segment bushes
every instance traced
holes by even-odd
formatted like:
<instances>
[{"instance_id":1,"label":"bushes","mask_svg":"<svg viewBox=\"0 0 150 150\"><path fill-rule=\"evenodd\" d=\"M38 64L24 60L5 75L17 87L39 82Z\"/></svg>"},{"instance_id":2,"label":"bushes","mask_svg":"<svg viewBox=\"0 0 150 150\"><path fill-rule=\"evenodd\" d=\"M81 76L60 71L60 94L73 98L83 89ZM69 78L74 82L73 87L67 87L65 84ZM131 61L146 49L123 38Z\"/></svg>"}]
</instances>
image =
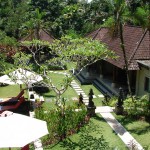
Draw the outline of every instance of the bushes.
<instances>
[{"instance_id":1,"label":"bushes","mask_svg":"<svg viewBox=\"0 0 150 150\"><path fill-rule=\"evenodd\" d=\"M134 103L131 98L128 98L124 100L124 104L123 105L125 112L124 114L127 114L129 118L130 117L138 118L145 117L146 121L149 117L150 118L150 105L149 96L145 95L144 96L138 99L137 97L134 101ZM107 103L107 105L112 106L110 107L115 107L116 102L117 104L118 98L116 97L114 97L110 99ZM150 119L149 120L150 123Z\"/></svg>"},{"instance_id":2,"label":"bushes","mask_svg":"<svg viewBox=\"0 0 150 150\"><path fill-rule=\"evenodd\" d=\"M112 107L115 107L116 104L118 100L117 101L117 97L113 97L111 98L107 98L107 102L104 98L103 102L103 106L104 105Z\"/></svg>"},{"instance_id":3,"label":"bushes","mask_svg":"<svg viewBox=\"0 0 150 150\"><path fill-rule=\"evenodd\" d=\"M108 101L108 105L112 107L116 107L115 106L118 101L118 98L117 97L113 97Z\"/></svg>"},{"instance_id":4,"label":"bushes","mask_svg":"<svg viewBox=\"0 0 150 150\"><path fill-rule=\"evenodd\" d=\"M28 89L31 90L32 90L36 92L37 93L41 94L49 92L51 90L45 85L46 84L42 82L39 82L32 84L32 88Z\"/></svg>"},{"instance_id":5,"label":"bushes","mask_svg":"<svg viewBox=\"0 0 150 150\"><path fill-rule=\"evenodd\" d=\"M78 131L80 127L84 124L85 124L86 109L85 106L81 106L80 109L80 111L76 111L77 106L67 106L64 110L63 114L62 111L62 109L58 107L57 108L52 110L46 111L42 108L41 109L37 109L35 113L36 114L36 118L41 119L46 121L47 123L49 134L44 140L44 143L47 145L54 143L63 139L67 136L72 134Z\"/></svg>"},{"instance_id":6,"label":"bushes","mask_svg":"<svg viewBox=\"0 0 150 150\"><path fill-rule=\"evenodd\" d=\"M126 99L124 103L124 107L128 114L128 116L139 118L140 117L150 117L150 104L149 97L147 95L143 96L143 97L139 99L135 99L135 100L133 103L131 99Z\"/></svg>"},{"instance_id":7,"label":"bushes","mask_svg":"<svg viewBox=\"0 0 150 150\"><path fill-rule=\"evenodd\" d=\"M48 65L48 69L51 70L67 70L67 65L64 65L60 63L56 64L58 65Z\"/></svg>"}]
</instances>

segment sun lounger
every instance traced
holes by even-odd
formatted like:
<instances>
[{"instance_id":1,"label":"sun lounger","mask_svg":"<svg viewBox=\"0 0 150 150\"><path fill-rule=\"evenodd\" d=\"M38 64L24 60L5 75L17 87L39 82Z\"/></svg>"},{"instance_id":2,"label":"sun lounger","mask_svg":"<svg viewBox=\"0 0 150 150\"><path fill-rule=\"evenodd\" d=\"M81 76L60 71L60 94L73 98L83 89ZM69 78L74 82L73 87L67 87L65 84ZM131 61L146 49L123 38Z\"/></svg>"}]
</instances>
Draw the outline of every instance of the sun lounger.
<instances>
[{"instance_id":1,"label":"sun lounger","mask_svg":"<svg viewBox=\"0 0 150 150\"><path fill-rule=\"evenodd\" d=\"M2 106L1 104L0 109L0 113L4 112L2 111L10 110L14 110L18 108L25 100L24 96L23 98L22 96L17 103L13 105L8 105Z\"/></svg>"},{"instance_id":2,"label":"sun lounger","mask_svg":"<svg viewBox=\"0 0 150 150\"><path fill-rule=\"evenodd\" d=\"M5 103L13 101L17 101L21 98L24 93L24 88L16 97L8 98L6 101L6 98L3 102L3 100L0 101L0 105Z\"/></svg>"},{"instance_id":3,"label":"sun lounger","mask_svg":"<svg viewBox=\"0 0 150 150\"><path fill-rule=\"evenodd\" d=\"M29 144L21 148L21 150L29 150Z\"/></svg>"}]
</instances>

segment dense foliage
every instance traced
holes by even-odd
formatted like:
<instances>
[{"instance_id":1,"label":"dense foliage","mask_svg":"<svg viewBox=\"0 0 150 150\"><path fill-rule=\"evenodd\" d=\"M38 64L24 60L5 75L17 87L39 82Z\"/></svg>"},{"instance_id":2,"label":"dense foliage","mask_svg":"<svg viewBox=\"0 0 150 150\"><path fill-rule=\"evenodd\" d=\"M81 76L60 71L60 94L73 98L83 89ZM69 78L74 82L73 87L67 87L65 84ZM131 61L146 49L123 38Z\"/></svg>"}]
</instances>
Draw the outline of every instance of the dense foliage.
<instances>
[{"instance_id":1,"label":"dense foliage","mask_svg":"<svg viewBox=\"0 0 150 150\"><path fill-rule=\"evenodd\" d=\"M98 27L103 24L108 17L112 16L111 12L112 12L108 4L111 4L115 1L109 0L111 1L105 0L92 0L91 4L84 0L76 0L72 1L66 0L29 0L25 1L21 0L18 1L14 0L0 0L0 19L1 17L0 25L0 29L6 32L10 36L17 38L17 39L30 32L34 29L40 28L44 28L49 31L57 38L67 33L68 30L74 30L78 33L82 35ZM139 1L135 0L131 0L133 1L128 1L128 7L131 12L131 16L139 16L146 17L145 13L149 14L149 5L148 7L149 2L146 0ZM139 24L139 22L135 21L134 24Z\"/></svg>"},{"instance_id":2,"label":"dense foliage","mask_svg":"<svg viewBox=\"0 0 150 150\"><path fill-rule=\"evenodd\" d=\"M144 95L144 96L139 99L138 99L133 102L131 102L131 99L129 99L125 100L124 105L125 109L130 117L134 117L138 118L145 117L145 119L149 119L148 121L150 122L150 121L149 117L150 115L150 103L148 95Z\"/></svg>"},{"instance_id":3,"label":"dense foliage","mask_svg":"<svg viewBox=\"0 0 150 150\"><path fill-rule=\"evenodd\" d=\"M86 116L86 108L84 105L80 107L80 108L80 111L76 111L79 107L77 107L77 105L70 106L72 105L66 106L62 106L48 110L42 109L44 108L38 109L36 111L36 118L41 119L46 121L48 126L49 135L46 137L45 142L46 145L52 144L58 141L63 139L69 135L70 135L79 131L80 127L87 123ZM63 113L62 111L63 108Z\"/></svg>"}]
</instances>

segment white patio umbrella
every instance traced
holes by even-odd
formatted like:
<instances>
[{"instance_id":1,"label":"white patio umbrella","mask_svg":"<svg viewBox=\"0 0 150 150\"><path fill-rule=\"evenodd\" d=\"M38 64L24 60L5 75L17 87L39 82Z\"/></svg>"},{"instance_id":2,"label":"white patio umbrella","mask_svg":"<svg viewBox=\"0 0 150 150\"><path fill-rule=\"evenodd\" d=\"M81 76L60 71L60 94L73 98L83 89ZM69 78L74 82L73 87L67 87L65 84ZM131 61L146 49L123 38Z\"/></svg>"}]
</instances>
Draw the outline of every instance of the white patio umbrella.
<instances>
[{"instance_id":1,"label":"white patio umbrella","mask_svg":"<svg viewBox=\"0 0 150 150\"><path fill-rule=\"evenodd\" d=\"M10 72L8 77L8 75L4 75L0 77L0 82L3 83L12 85L15 84L27 84L27 85L38 82L43 80L43 78L39 75L33 72L19 68L19 69L16 70L11 73ZM10 75L11 77L11 78L9 77Z\"/></svg>"},{"instance_id":2,"label":"white patio umbrella","mask_svg":"<svg viewBox=\"0 0 150 150\"><path fill-rule=\"evenodd\" d=\"M23 115L15 113L13 113L10 115L5 117L1 117L0 115L0 148L5 148L12 147L10 148L17 147L23 147L28 144L45 135L48 134L47 126L46 122L41 120L30 117Z\"/></svg>"},{"instance_id":3,"label":"white patio umbrella","mask_svg":"<svg viewBox=\"0 0 150 150\"><path fill-rule=\"evenodd\" d=\"M0 77L0 82L3 83L11 85L15 84L16 83L12 81L8 75L4 75Z\"/></svg>"}]
</instances>

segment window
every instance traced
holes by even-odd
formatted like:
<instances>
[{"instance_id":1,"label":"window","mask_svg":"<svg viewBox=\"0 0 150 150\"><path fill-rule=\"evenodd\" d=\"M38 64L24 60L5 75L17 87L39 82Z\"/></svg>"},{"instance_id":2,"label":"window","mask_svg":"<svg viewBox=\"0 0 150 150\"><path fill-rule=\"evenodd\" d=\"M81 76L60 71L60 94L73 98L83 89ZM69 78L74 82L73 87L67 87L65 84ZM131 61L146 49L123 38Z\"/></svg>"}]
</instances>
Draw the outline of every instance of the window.
<instances>
[{"instance_id":1,"label":"window","mask_svg":"<svg viewBox=\"0 0 150 150\"><path fill-rule=\"evenodd\" d=\"M150 86L149 88L150 84L149 81L150 83L150 78L146 77L145 77L144 90L148 92L150 92Z\"/></svg>"}]
</instances>

